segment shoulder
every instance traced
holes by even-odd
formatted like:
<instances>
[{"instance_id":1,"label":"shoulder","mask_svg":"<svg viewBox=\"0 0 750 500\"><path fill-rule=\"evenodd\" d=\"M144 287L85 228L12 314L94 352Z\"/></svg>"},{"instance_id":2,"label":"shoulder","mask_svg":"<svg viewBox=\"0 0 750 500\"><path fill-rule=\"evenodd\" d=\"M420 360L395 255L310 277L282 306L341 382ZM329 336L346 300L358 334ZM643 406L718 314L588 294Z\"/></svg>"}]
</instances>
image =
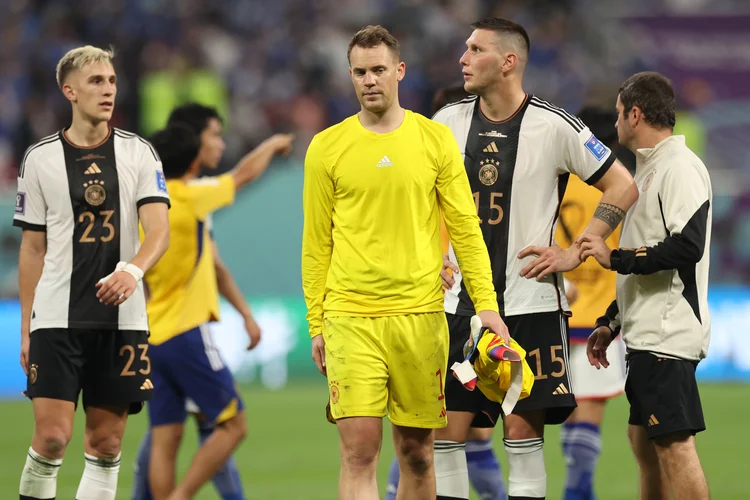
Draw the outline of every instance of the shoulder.
<instances>
[{"instance_id":1,"label":"shoulder","mask_svg":"<svg viewBox=\"0 0 750 500\"><path fill-rule=\"evenodd\" d=\"M338 141L343 137L354 133L358 125L357 120L358 120L357 115L353 115L340 122L331 126L316 134L315 135L310 146L329 145Z\"/></svg>"},{"instance_id":2,"label":"shoulder","mask_svg":"<svg viewBox=\"0 0 750 500\"><path fill-rule=\"evenodd\" d=\"M60 132L57 132L41 139L27 148L27 149L24 153L20 168L19 169L19 177L23 177L28 164L32 164L40 158L47 154L52 150L60 146Z\"/></svg>"},{"instance_id":3,"label":"shoulder","mask_svg":"<svg viewBox=\"0 0 750 500\"><path fill-rule=\"evenodd\" d=\"M113 128L113 132L116 140L119 140L124 147L133 154L147 154L153 157L154 161L161 161L154 147L150 142L138 135L118 128Z\"/></svg>"},{"instance_id":4,"label":"shoulder","mask_svg":"<svg viewBox=\"0 0 750 500\"><path fill-rule=\"evenodd\" d=\"M450 103L444 106L433 115L432 120L443 123L447 123L453 120L471 118L478 98L477 96L471 96L456 102Z\"/></svg>"},{"instance_id":5,"label":"shoulder","mask_svg":"<svg viewBox=\"0 0 750 500\"><path fill-rule=\"evenodd\" d=\"M585 124L578 118L564 109L536 96L532 95L529 99L529 105L526 113L527 117L532 117L543 121L555 129L565 132L573 131L579 135L586 128Z\"/></svg>"},{"instance_id":6,"label":"shoulder","mask_svg":"<svg viewBox=\"0 0 750 500\"><path fill-rule=\"evenodd\" d=\"M710 184L710 176L708 170L700 157L693 152L685 143L682 137L676 136L673 140L674 142L666 153L664 164L664 176L665 180L679 183L684 182L704 182Z\"/></svg>"}]
</instances>

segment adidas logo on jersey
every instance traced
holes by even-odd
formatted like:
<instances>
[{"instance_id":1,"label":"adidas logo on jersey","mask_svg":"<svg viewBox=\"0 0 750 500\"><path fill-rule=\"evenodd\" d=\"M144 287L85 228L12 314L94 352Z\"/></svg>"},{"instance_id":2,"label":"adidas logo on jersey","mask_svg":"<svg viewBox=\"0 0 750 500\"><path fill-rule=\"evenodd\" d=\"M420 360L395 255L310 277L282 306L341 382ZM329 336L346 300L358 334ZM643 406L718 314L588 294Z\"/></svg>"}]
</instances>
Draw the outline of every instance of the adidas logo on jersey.
<instances>
[{"instance_id":1,"label":"adidas logo on jersey","mask_svg":"<svg viewBox=\"0 0 750 500\"><path fill-rule=\"evenodd\" d=\"M491 153L498 153L499 151L496 145L495 141L494 141L482 150L484 151L482 152Z\"/></svg>"},{"instance_id":2,"label":"adidas logo on jersey","mask_svg":"<svg viewBox=\"0 0 750 500\"><path fill-rule=\"evenodd\" d=\"M154 389L154 387L151 381L147 378L144 382L140 388L142 390L150 390Z\"/></svg>"},{"instance_id":3,"label":"adidas logo on jersey","mask_svg":"<svg viewBox=\"0 0 750 500\"><path fill-rule=\"evenodd\" d=\"M651 426L658 425L659 423L658 419L652 414L649 419L648 424L649 428Z\"/></svg>"},{"instance_id":4,"label":"adidas logo on jersey","mask_svg":"<svg viewBox=\"0 0 750 500\"><path fill-rule=\"evenodd\" d=\"M101 171L99 167L98 167L96 163L92 163L89 167L89 168L85 170L84 174L89 175L97 174L101 173Z\"/></svg>"},{"instance_id":5,"label":"adidas logo on jersey","mask_svg":"<svg viewBox=\"0 0 750 500\"><path fill-rule=\"evenodd\" d=\"M376 165L376 167L379 168L390 167L394 165L387 155L386 154Z\"/></svg>"},{"instance_id":6,"label":"adidas logo on jersey","mask_svg":"<svg viewBox=\"0 0 750 500\"><path fill-rule=\"evenodd\" d=\"M562 395L569 394L568 390L562 382L555 390L553 393L555 395Z\"/></svg>"}]
</instances>

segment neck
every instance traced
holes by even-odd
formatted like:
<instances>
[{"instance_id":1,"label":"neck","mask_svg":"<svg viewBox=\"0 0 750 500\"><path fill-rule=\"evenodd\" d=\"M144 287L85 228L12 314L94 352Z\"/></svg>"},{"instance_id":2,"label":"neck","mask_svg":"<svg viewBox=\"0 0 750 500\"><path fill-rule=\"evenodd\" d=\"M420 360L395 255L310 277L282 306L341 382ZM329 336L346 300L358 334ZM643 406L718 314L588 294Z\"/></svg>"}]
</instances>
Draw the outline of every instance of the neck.
<instances>
[{"instance_id":1,"label":"neck","mask_svg":"<svg viewBox=\"0 0 750 500\"><path fill-rule=\"evenodd\" d=\"M201 169L201 165L199 160L197 157L190 166L187 171L180 179L186 183L192 180L197 178L199 174Z\"/></svg>"},{"instance_id":2,"label":"neck","mask_svg":"<svg viewBox=\"0 0 750 500\"><path fill-rule=\"evenodd\" d=\"M377 113L369 111L363 107L358 114L360 122L366 129L378 133L385 133L390 132L398 128L404 120L405 115L405 111L396 99L389 108L382 112Z\"/></svg>"},{"instance_id":3,"label":"neck","mask_svg":"<svg viewBox=\"0 0 750 500\"><path fill-rule=\"evenodd\" d=\"M109 126L107 121L95 121L83 118L74 111L73 119L70 127L65 132L67 139L74 144L78 146L89 147L97 145L104 141L109 133Z\"/></svg>"},{"instance_id":4,"label":"neck","mask_svg":"<svg viewBox=\"0 0 750 500\"><path fill-rule=\"evenodd\" d=\"M512 80L509 82L496 85L479 94L480 96L480 105L482 112L489 120L498 122L507 120L515 114L522 105L526 97L526 95L520 83Z\"/></svg>"},{"instance_id":5,"label":"neck","mask_svg":"<svg viewBox=\"0 0 750 500\"><path fill-rule=\"evenodd\" d=\"M665 139L673 135L673 129L669 128L659 129L647 126L638 136L634 138L632 150L635 152L639 149L643 149L645 148L650 149L655 147Z\"/></svg>"}]
</instances>

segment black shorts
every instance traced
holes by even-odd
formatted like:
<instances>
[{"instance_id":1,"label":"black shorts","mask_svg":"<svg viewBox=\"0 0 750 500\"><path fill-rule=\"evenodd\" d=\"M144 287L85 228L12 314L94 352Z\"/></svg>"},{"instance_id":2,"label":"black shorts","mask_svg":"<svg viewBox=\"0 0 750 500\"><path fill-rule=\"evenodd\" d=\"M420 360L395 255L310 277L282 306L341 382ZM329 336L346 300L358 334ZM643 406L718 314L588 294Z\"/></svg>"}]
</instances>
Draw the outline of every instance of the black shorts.
<instances>
[{"instance_id":1,"label":"black shorts","mask_svg":"<svg viewBox=\"0 0 750 500\"><path fill-rule=\"evenodd\" d=\"M652 439L682 432L689 432L693 435L706 429L695 374L697 363L691 361L659 357L649 352L630 352L627 361L627 375L625 389L630 406L629 424L645 427L648 437Z\"/></svg>"},{"instance_id":2,"label":"black shorts","mask_svg":"<svg viewBox=\"0 0 750 500\"><path fill-rule=\"evenodd\" d=\"M32 399L37 397L71 401L77 405L79 395L82 390L84 408L91 406L128 406L130 414L139 413L145 401L151 399L154 387L149 377L151 366L148 354L148 332L128 330L100 330L52 328L35 330L30 336L29 367L26 395Z\"/></svg>"},{"instance_id":3,"label":"black shorts","mask_svg":"<svg viewBox=\"0 0 750 500\"><path fill-rule=\"evenodd\" d=\"M560 311L506 317L504 319L512 338L527 351L526 361L536 376L531 395L517 403L513 414L539 410L546 410L545 424L554 425L563 423L577 406L570 384L568 353L569 349L568 326L567 317ZM447 373L451 373L446 379L446 407L448 411L460 411L476 413L472 427L494 427L501 415L501 405L486 398L480 390L468 391L452 374L449 367L454 363L464 361L463 347L470 333L470 316L447 315L450 333L450 349Z\"/></svg>"}]
</instances>

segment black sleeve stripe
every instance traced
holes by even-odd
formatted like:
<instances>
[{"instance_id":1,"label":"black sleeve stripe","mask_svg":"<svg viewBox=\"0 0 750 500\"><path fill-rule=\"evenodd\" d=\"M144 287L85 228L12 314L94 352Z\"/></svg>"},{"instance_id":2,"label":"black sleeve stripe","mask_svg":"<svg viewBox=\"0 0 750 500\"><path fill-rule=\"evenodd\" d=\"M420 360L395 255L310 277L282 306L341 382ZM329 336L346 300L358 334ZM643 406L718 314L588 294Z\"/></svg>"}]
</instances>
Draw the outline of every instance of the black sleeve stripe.
<instances>
[{"instance_id":1,"label":"black sleeve stripe","mask_svg":"<svg viewBox=\"0 0 750 500\"><path fill-rule=\"evenodd\" d=\"M151 143L147 141L138 135L125 132L119 129L115 129L115 135L116 135L124 139L128 139L130 140L137 139L147 146L152 154L152 155L157 162L161 162L161 161L155 149L151 144Z\"/></svg>"},{"instance_id":2,"label":"black sleeve stripe","mask_svg":"<svg viewBox=\"0 0 750 500\"><path fill-rule=\"evenodd\" d=\"M460 104L473 103L477 98L476 94L475 96L470 96L458 101L449 103L445 105L433 114L431 119L433 119L442 111L450 107L455 106Z\"/></svg>"},{"instance_id":3,"label":"black sleeve stripe","mask_svg":"<svg viewBox=\"0 0 750 500\"><path fill-rule=\"evenodd\" d=\"M601 179L606 173L613 164L617 156L612 152L610 152L609 156L598 170L587 179L584 181L589 185L593 185Z\"/></svg>"},{"instance_id":4,"label":"black sleeve stripe","mask_svg":"<svg viewBox=\"0 0 750 500\"><path fill-rule=\"evenodd\" d=\"M536 101L548 107L557 111L561 112L574 121L579 125L583 130L586 126L581 119L565 110L564 108L557 106L547 101L536 96L532 96Z\"/></svg>"},{"instance_id":5,"label":"black sleeve stripe","mask_svg":"<svg viewBox=\"0 0 750 500\"><path fill-rule=\"evenodd\" d=\"M51 135L45 138L33 145L28 148L23 157L19 171L18 177L23 179L25 172L25 167L27 159L30 153L34 150L42 146L53 143L59 139L59 133Z\"/></svg>"},{"instance_id":6,"label":"black sleeve stripe","mask_svg":"<svg viewBox=\"0 0 750 500\"><path fill-rule=\"evenodd\" d=\"M154 158L157 162L161 162L160 158L157 153L155 149L150 142L147 141L139 136L136 136L141 142L148 146L148 147L152 154Z\"/></svg>"},{"instance_id":7,"label":"black sleeve stripe","mask_svg":"<svg viewBox=\"0 0 750 500\"><path fill-rule=\"evenodd\" d=\"M154 203L165 203L171 209L171 204L169 198L158 196L149 197L143 198L137 201L137 209L144 205Z\"/></svg>"},{"instance_id":8,"label":"black sleeve stripe","mask_svg":"<svg viewBox=\"0 0 750 500\"><path fill-rule=\"evenodd\" d=\"M13 226L19 227L23 229L23 230L27 230L39 232L46 232L46 225L42 225L29 223L25 221L17 219L13 219Z\"/></svg>"},{"instance_id":9,"label":"black sleeve stripe","mask_svg":"<svg viewBox=\"0 0 750 500\"><path fill-rule=\"evenodd\" d=\"M567 122L577 132L575 133L580 133L583 129L569 115L563 112L556 110L538 102L539 101L530 100L529 104L540 109L544 110L557 115Z\"/></svg>"},{"instance_id":10,"label":"black sleeve stripe","mask_svg":"<svg viewBox=\"0 0 750 500\"><path fill-rule=\"evenodd\" d=\"M657 196L659 204L660 212L661 217L665 231L665 234L669 236L670 232L667 226L665 218L664 213L661 196L659 193Z\"/></svg>"}]
</instances>

